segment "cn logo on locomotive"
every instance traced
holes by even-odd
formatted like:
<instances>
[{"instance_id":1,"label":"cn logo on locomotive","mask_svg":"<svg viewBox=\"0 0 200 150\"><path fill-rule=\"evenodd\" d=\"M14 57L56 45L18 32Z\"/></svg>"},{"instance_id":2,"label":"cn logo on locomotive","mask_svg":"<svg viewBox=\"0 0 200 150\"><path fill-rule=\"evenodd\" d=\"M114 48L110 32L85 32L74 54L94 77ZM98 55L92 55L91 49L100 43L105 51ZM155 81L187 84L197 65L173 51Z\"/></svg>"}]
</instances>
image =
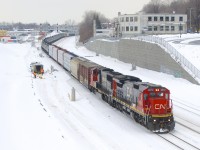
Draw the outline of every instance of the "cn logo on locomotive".
<instances>
[{"instance_id":1,"label":"cn logo on locomotive","mask_svg":"<svg viewBox=\"0 0 200 150\"><path fill-rule=\"evenodd\" d=\"M155 109L165 109L165 106L162 104L155 104Z\"/></svg>"}]
</instances>

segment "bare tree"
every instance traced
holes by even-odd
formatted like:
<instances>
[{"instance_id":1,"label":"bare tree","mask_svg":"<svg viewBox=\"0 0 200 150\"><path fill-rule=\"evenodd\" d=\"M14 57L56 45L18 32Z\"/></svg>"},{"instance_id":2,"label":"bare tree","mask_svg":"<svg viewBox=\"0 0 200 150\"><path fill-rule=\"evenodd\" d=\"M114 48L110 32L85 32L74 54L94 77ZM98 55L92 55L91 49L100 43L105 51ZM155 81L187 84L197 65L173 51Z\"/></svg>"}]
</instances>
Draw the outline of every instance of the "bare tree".
<instances>
[{"instance_id":1,"label":"bare tree","mask_svg":"<svg viewBox=\"0 0 200 150\"><path fill-rule=\"evenodd\" d=\"M160 12L161 2L160 0L150 0L152 1L143 7L143 11L147 13L159 13Z\"/></svg>"},{"instance_id":2,"label":"bare tree","mask_svg":"<svg viewBox=\"0 0 200 150\"><path fill-rule=\"evenodd\" d=\"M77 23L73 20L69 19L70 20L65 21L65 25L69 26L73 26Z\"/></svg>"},{"instance_id":3,"label":"bare tree","mask_svg":"<svg viewBox=\"0 0 200 150\"><path fill-rule=\"evenodd\" d=\"M103 22L107 20L103 15L95 11L88 11L86 12L85 12L84 16L84 20L80 23L79 28L79 32L80 36L79 41L82 42L87 42L87 40L93 36L93 20L97 20L96 21L97 28L101 28L101 22Z\"/></svg>"},{"instance_id":4,"label":"bare tree","mask_svg":"<svg viewBox=\"0 0 200 150\"><path fill-rule=\"evenodd\" d=\"M192 17L191 20L193 22L191 22L193 26L193 31L197 31L199 34L200 26L200 0L189 0L189 5L190 9L191 9L194 11L190 12Z\"/></svg>"},{"instance_id":5,"label":"bare tree","mask_svg":"<svg viewBox=\"0 0 200 150\"><path fill-rule=\"evenodd\" d=\"M147 13L170 13L174 12L179 13L186 13L187 11L188 5L188 1L190 0L151 0L148 4L143 7L143 11Z\"/></svg>"}]
</instances>

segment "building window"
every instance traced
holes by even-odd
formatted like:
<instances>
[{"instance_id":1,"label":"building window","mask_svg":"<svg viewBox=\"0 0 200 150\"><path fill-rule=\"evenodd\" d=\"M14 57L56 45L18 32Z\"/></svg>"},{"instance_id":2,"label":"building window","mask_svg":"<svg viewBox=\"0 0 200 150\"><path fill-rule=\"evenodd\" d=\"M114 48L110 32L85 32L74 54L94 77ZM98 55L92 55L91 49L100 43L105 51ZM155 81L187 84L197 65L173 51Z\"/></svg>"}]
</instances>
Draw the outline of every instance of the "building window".
<instances>
[{"instance_id":1,"label":"building window","mask_svg":"<svg viewBox=\"0 0 200 150\"><path fill-rule=\"evenodd\" d=\"M122 31L124 31L124 27L122 27Z\"/></svg>"},{"instance_id":2,"label":"building window","mask_svg":"<svg viewBox=\"0 0 200 150\"><path fill-rule=\"evenodd\" d=\"M175 21L175 17L171 17L171 21Z\"/></svg>"},{"instance_id":3,"label":"building window","mask_svg":"<svg viewBox=\"0 0 200 150\"><path fill-rule=\"evenodd\" d=\"M130 22L133 22L133 17L130 17Z\"/></svg>"},{"instance_id":4,"label":"building window","mask_svg":"<svg viewBox=\"0 0 200 150\"><path fill-rule=\"evenodd\" d=\"M163 17L160 17L160 21L164 21Z\"/></svg>"},{"instance_id":5,"label":"building window","mask_svg":"<svg viewBox=\"0 0 200 150\"><path fill-rule=\"evenodd\" d=\"M138 21L138 17L134 17L134 22L137 22Z\"/></svg>"},{"instance_id":6,"label":"building window","mask_svg":"<svg viewBox=\"0 0 200 150\"><path fill-rule=\"evenodd\" d=\"M152 26L148 26L148 31L152 31Z\"/></svg>"},{"instance_id":7,"label":"building window","mask_svg":"<svg viewBox=\"0 0 200 150\"><path fill-rule=\"evenodd\" d=\"M183 17L179 17L179 21L183 21Z\"/></svg>"},{"instance_id":8,"label":"building window","mask_svg":"<svg viewBox=\"0 0 200 150\"><path fill-rule=\"evenodd\" d=\"M165 21L169 21L169 17L167 17L169 16L165 17Z\"/></svg>"},{"instance_id":9,"label":"building window","mask_svg":"<svg viewBox=\"0 0 200 150\"><path fill-rule=\"evenodd\" d=\"M133 26L130 26L130 31L133 31Z\"/></svg>"},{"instance_id":10,"label":"building window","mask_svg":"<svg viewBox=\"0 0 200 150\"><path fill-rule=\"evenodd\" d=\"M138 31L138 27L136 25L134 28L134 31Z\"/></svg>"},{"instance_id":11,"label":"building window","mask_svg":"<svg viewBox=\"0 0 200 150\"><path fill-rule=\"evenodd\" d=\"M169 31L169 26L165 26L165 31Z\"/></svg>"},{"instance_id":12,"label":"building window","mask_svg":"<svg viewBox=\"0 0 200 150\"><path fill-rule=\"evenodd\" d=\"M157 31L157 26L154 26L154 31Z\"/></svg>"},{"instance_id":13,"label":"building window","mask_svg":"<svg viewBox=\"0 0 200 150\"><path fill-rule=\"evenodd\" d=\"M126 17L126 22L129 22L129 17Z\"/></svg>"},{"instance_id":14,"label":"building window","mask_svg":"<svg viewBox=\"0 0 200 150\"><path fill-rule=\"evenodd\" d=\"M122 17L121 20L121 22L124 22L124 17Z\"/></svg>"},{"instance_id":15,"label":"building window","mask_svg":"<svg viewBox=\"0 0 200 150\"><path fill-rule=\"evenodd\" d=\"M175 27L173 26L171 26L171 31L175 31Z\"/></svg>"},{"instance_id":16,"label":"building window","mask_svg":"<svg viewBox=\"0 0 200 150\"><path fill-rule=\"evenodd\" d=\"M152 17L148 17L148 21L152 21Z\"/></svg>"},{"instance_id":17,"label":"building window","mask_svg":"<svg viewBox=\"0 0 200 150\"><path fill-rule=\"evenodd\" d=\"M164 30L164 26L160 26L160 31L163 31Z\"/></svg>"},{"instance_id":18,"label":"building window","mask_svg":"<svg viewBox=\"0 0 200 150\"><path fill-rule=\"evenodd\" d=\"M126 31L129 31L129 26L126 26Z\"/></svg>"},{"instance_id":19,"label":"building window","mask_svg":"<svg viewBox=\"0 0 200 150\"><path fill-rule=\"evenodd\" d=\"M157 17L154 17L154 21L157 21Z\"/></svg>"}]
</instances>

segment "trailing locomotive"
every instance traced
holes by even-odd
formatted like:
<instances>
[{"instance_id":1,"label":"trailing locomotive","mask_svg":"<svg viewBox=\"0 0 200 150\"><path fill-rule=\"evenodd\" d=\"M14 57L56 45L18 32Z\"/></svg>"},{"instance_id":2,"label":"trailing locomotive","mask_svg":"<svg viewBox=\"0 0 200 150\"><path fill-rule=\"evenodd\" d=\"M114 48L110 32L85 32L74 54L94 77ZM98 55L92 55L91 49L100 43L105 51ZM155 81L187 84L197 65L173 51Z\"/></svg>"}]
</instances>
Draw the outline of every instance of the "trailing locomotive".
<instances>
[{"instance_id":1,"label":"trailing locomotive","mask_svg":"<svg viewBox=\"0 0 200 150\"><path fill-rule=\"evenodd\" d=\"M170 91L166 88L159 85L154 84L146 82L142 82L142 80L136 77L124 75L109 68L104 67L88 60L80 57L66 50L53 45L46 40L43 40L42 45L42 49L51 57L65 69L70 72L73 77L74 77L82 84L92 92L96 93L97 92L101 94L103 100L108 103L113 107L119 110L128 114L137 122L144 126L148 129L154 132L168 132L174 129L175 125L172 109L172 102L170 99Z\"/></svg>"}]
</instances>

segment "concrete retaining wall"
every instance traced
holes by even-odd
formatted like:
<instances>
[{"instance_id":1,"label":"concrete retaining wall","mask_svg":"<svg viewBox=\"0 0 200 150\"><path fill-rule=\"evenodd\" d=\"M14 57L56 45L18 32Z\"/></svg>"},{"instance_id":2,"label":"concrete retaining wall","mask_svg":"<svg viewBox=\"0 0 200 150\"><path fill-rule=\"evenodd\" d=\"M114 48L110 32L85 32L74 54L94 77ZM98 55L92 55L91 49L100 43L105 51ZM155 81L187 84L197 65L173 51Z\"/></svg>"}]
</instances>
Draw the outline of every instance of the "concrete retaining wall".
<instances>
[{"instance_id":1,"label":"concrete retaining wall","mask_svg":"<svg viewBox=\"0 0 200 150\"><path fill-rule=\"evenodd\" d=\"M149 42L140 41L129 39L121 39L123 40L112 42L114 41L110 41L96 40L92 42L87 42L86 46L89 50L97 52L97 53L116 58L121 61L128 63L134 64L137 66L151 70L170 74L175 75L173 76L183 78L193 83L198 84L191 76L191 75L186 72L174 59L172 59L170 55L164 51L161 47L156 44L148 43Z\"/></svg>"}]
</instances>

